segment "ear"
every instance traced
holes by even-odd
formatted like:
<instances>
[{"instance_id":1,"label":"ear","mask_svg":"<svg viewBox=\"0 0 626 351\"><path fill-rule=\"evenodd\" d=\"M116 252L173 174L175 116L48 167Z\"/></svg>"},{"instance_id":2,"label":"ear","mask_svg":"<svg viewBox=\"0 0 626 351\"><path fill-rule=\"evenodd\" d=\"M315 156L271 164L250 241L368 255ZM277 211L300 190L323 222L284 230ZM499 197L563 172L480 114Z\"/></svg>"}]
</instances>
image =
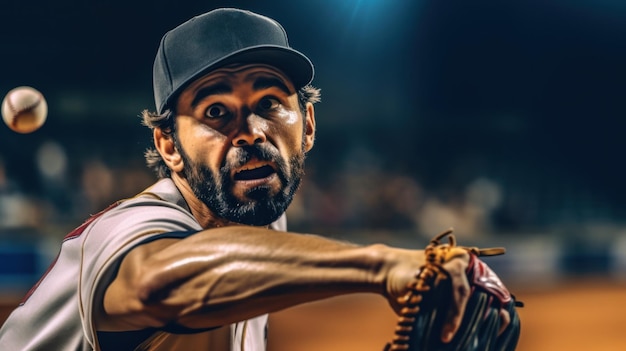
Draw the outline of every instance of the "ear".
<instances>
[{"instance_id":1,"label":"ear","mask_svg":"<svg viewBox=\"0 0 626 351\"><path fill-rule=\"evenodd\" d=\"M315 113L313 104L309 102L306 106L306 114L304 117L305 128L304 131L304 139L305 137L304 143L305 153L311 150L314 144L315 134L316 128Z\"/></svg>"},{"instance_id":2,"label":"ear","mask_svg":"<svg viewBox=\"0 0 626 351\"><path fill-rule=\"evenodd\" d=\"M173 139L171 135L163 132L161 128L154 128L153 133L154 144L156 149L159 153L167 166L171 169L172 172L177 173L182 171L184 167L183 161L181 156L176 147Z\"/></svg>"}]
</instances>

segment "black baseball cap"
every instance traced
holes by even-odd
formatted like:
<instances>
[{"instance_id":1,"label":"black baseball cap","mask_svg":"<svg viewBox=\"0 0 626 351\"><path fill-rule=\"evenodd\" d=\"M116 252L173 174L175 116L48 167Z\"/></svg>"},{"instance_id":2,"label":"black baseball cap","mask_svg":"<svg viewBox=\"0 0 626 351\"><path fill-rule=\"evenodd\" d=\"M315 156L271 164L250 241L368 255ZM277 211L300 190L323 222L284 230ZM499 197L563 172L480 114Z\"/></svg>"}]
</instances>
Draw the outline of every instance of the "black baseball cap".
<instances>
[{"instance_id":1,"label":"black baseball cap","mask_svg":"<svg viewBox=\"0 0 626 351\"><path fill-rule=\"evenodd\" d=\"M189 83L215 69L233 63L261 63L271 65L281 70L290 78L297 89L310 83L314 75L314 68L310 60L303 54L290 47L285 29L275 20L249 11L231 8L221 8L194 17L166 33L161 40L153 68L153 85L157 113L163 113Z\"/></svg>"}]
</instances>

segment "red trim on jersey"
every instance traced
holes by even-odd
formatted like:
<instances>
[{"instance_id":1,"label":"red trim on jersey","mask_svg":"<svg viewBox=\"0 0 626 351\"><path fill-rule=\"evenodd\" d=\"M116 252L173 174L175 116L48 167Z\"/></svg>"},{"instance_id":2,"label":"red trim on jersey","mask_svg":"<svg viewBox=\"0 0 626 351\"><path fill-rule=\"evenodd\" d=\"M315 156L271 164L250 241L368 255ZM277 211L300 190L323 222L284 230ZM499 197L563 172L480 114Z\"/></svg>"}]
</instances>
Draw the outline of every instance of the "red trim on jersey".
<instances>
[{"instance_id":1,"label":"red trim on jersey","mask_svg":"<svg viewBox=\"0 0 626 351\"><path fill-rule=\"evenodd\" d=\"M97 213L92 215L82 224L73 230L64 237L63 242L79 237L90 224L95 220L105 213L119 205L122 201L117 201L106 208ZM25 305L24 304L35 291L41 283L54 267L60 255L60 250L55 258L41 277L29 291L28 291L19 304L19 306Z\"/></svg>"},{"instance_id":2,"label":"red trim on jersey","mask_svg":"<svg viewBox=\"0 0 626 351\"><path fill-rule=\"evenodd\" d=\"M85 229L90 224L96 219L105 213L119 205L122 201L117 201L106 208L97 213L92 215L82 224L66 235L63 240L64 241L80 236Z\"/></svg>"}]
</instances>

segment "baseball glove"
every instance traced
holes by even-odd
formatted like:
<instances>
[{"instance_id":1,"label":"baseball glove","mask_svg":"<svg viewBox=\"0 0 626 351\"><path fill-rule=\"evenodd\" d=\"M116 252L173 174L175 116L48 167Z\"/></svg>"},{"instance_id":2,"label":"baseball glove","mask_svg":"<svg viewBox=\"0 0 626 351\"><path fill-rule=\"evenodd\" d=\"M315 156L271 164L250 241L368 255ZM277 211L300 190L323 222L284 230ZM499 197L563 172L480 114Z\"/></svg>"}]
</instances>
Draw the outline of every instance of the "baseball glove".
<instances>
[{"instance_id":1,"label":"baseball glove","mask_svg":"<svg viewBox=\"0 0 626 351\"><path fill-rule=\"evenodd\" d=\"M413 282L409 284L407 293L398 299L401 309L393 340L385 345L384 351L408 350L413 351L484 351L488 350L507 351L516 349L520 331L520 323L516 308L524 305L520 302L516 301L492 270L483 262L476 257L481 256L490 256L504 254L504 248L492 248L484 249L457 246L451 228L432 239L425 249L426 261ZM464 253L469 253L470 259L466 273L471 290L470 295L460 327L451 341L445 344L441 339L442 328L449 314L450 302L453 301L451 279L443 264ZM500 310L507 310L510 316L510 324L501 332ZM448 243L441 243L442 238L448 236Z\"/></svg>"}]
</instances>

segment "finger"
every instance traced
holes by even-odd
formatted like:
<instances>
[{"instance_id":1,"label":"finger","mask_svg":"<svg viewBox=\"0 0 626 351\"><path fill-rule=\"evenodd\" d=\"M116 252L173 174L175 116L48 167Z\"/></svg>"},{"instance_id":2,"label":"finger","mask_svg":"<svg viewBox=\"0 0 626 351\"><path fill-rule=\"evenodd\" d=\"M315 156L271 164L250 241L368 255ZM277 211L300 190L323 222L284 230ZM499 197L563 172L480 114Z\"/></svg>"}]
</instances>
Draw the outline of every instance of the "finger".
<instances>
[{"instance_id":1,"label":"finger","mask_svg":"<svg viewBox=\"0 0 626 351\"><path fill-rule=\"evenodd\" d=\"M443 328L441 337L443 342L450 342L458 330L460 328L469 298L471 294L471 290L465 273L465 268L468 264L461 259L456 259L449 263L456 267L446 267L450 275L452 290L453 303L447 320Z\"/></svg>"},{"instance_id":2,"label":"finger","mask_svg":"<svg viewBox=\"0 0 626 351\"><path fill-rule=\"evenodd\" d=\"M459 329L461 325L466 308L467 304L470 294L470 289L468 284L460 286L454 289L454 304L450 311L448 319L443 329L442 334L442 341L447 343L451 341L456 333Z\"/></svg>"},{"instance_id":3,"label":"finger","mask_svg":"<svg viewBox=\"0 0 626 351\"><path fill-rule=\"evenodd\" d=\"M511 318L509 313L507 310L501 309L499 314L500 316L500 322L501 322L499 331L498 332L498 336L500 336L506 329L509 325L511 321Z\"/></svg>"}]
</instances>

